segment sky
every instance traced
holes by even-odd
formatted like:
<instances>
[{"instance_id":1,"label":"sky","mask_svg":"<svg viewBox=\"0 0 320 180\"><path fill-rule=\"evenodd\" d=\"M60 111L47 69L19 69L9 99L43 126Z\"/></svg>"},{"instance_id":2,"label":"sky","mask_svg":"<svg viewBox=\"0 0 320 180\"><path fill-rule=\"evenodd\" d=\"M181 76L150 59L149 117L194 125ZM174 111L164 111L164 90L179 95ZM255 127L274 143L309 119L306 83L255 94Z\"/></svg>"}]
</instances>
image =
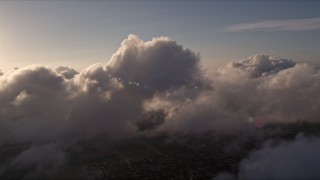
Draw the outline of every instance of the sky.
<instances>
[{"instance_id":1,"label":"sky","mask_svg":"<svg viewBox=\"0 0 320 180\"><path fill-rule=\"evenodd\" d=\"M121 41L131 34L137 35L145 41L160 36L167 36L195 52L200 54L206 68L215 68L233 60L238 60L256 54L264 54L317 64L320 53L320 1L314 1L232 1L136 1L16 1L12 2L6 1L0 1L0 70L5 71L32 64L43 64L54 67L63 65L72 67L79 70L94 63L106 63L120 46Z\"/></svg>"},{"instance_id":2,"label":"sky","mask_svg":"<svg viewBox=\"0 0 320 180\"><path fill-rule=\"evenodd\" d=\"M224 152L241 151L245 147L240 143L252 138L261 141L260 149L250 149L247 157L239 162L238 174L228 173L220 175L251 179L259 176L280 179L291 179L297 177L320 179L320 173L316 167L320 162L319 135L311 132L317 129L320 122L320 63L318 59L320 54L320 1L269 1L265 0L249 1L226 1L212 0L194 1L188 0L162 1L158 0L148 1L53 1L0 1L0 149L11 144L27 144L21 150L0 163L0 179L11 172L22 169L20 176L33 175L42 179L43 173L49 175L68 164L68 154L76 149L77 143L98 138L113 141L135 137L149 137L166 134L183 142L185 137L191 136L206 137L208 133L214 135L213 141L231 137L238 138L226 148ZM285 128L279 128L285 124L298 128L291 133L295 138L287 142ZM305 130L308 134L297 134L304 132L303 127L310 124L315 128ZM278 125L274 132L269 130L273 125ZM212 68L212 73L206 73Z\"/></svg>"}]
</instances>

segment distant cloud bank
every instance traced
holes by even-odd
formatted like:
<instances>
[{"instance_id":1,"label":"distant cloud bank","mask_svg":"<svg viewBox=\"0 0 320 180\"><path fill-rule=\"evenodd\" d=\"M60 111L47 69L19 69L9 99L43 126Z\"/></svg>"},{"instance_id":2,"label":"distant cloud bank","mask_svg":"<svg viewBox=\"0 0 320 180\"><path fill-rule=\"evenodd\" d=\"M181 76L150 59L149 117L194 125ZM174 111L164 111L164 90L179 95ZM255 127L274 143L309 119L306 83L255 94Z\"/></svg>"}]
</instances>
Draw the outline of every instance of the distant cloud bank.
<instances>
[{"instance_id":1,"label":"distant cloud bank","mask_svg":"<svg viewBox=\"0 0 320 180\"><path fill-rule=\"evenodd\" d=\"M297 31L316 30L320 30L320 17L316 17L317 18L292 19L288 20L267 20L258 22L248 23L244 23L230 26L225 29L230 32L249 31Z\"/></svg>"}]
</instances>

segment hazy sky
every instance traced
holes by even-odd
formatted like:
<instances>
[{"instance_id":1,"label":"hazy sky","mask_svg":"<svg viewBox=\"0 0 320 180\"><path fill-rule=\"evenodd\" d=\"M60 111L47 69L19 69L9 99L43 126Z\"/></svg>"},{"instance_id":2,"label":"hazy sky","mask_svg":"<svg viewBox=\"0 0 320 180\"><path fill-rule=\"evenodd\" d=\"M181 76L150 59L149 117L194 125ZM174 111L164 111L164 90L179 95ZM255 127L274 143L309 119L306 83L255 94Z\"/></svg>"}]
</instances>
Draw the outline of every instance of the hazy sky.
<instances>
[{"instance_id":1,"label":"hazy sky","mask_svg":"<svg viewBox=\"0 0 320 180\"><path fill-rule=\"evenodd\" d=\"M105 63L119 47L122 40L132 33L137 35L145 40L149 40L153 37L164 35L169 37L188 48L200 53L204 62L212 67L216 67L229 61L241 59L254 54L266 54L288 58L296 60L317 63L320 53L320 1L202 1L137 1L65 1L17 1L13 2L5 1L0 1L0 69L6 70L31 64L43 64L55 67L60 65L74 67L78 70L94 63Z\"/></svg>"}]
</instances>

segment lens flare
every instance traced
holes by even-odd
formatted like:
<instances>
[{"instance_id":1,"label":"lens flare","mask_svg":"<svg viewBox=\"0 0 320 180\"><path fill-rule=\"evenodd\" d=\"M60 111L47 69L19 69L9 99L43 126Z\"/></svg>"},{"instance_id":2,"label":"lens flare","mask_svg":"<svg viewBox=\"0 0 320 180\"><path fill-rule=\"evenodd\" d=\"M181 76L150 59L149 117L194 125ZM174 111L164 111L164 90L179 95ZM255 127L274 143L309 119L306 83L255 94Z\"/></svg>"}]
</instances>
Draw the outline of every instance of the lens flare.
<instances>
[{"instance_id":1,"label":"lens flare","mask_svg":"<svg viewBox=\"0 0 320 180\"><path fill-rule=\"evenodd\" d=\"M248 124L249 123L252 123L253 121L253 117L249 116L247 119Z\"/></svg>"}]
</instances>

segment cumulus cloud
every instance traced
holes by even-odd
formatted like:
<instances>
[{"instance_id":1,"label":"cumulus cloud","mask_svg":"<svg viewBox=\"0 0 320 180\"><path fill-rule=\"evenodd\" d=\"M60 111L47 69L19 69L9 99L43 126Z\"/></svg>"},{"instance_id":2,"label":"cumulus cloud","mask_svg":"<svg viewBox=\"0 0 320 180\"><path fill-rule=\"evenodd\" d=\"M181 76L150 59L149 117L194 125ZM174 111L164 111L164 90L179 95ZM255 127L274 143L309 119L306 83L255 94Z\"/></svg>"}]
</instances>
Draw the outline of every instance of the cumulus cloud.
<instances>
[{"instance_id":1,"label":"cumulus cloud","mask_svg":"<svg viewBox=\"0 0 320 180\"><path fill-rule=\"evenodd\" d=\"M59 164L65 156L50 142L56 141L64 144L70 141L98 137L105 135L110 139L121 138L136 134L139 130L154 129L153 124L145 126L146 122L141 123L140 118L144 117L149 120L153 118L156 123L158 117L157 112L147 112L144 108L144 102L152 98L156 95L177 89L197 86L199 90L211 87L210 81L205 76L200 64L199 56L166 37L155 38L150 41L145 42L135 35L130 35L122 43L118 51L114 54L106 65L96 64L88 67L79 72L67 67L59 67L55 69L39 65L26 67L4 73L0 78L0 146L9 143L16 143L49 144L44 146L38 145L26 150L14 158L13 165L17 167L35 166L40 172L42 167L49 169L47 162ZM58 154L52 158L44 160L45 155ZM57 158L60 162L51 162ZM157 127L164 123L159 121Z\"/></svg>"},{"instance_id":2,"label":"cumulus cloud","mask_svg":"<svg viewBox=\"0 0 320 180\"><path fill-rule=\"evenodd\" d=\"M224 89L228 87L227 93L232 93L226 96L236 98L240 96L233 93L239 93L245 98L239 105L243 106L254 114L258 113L263 114L270 120L288 121L286 122L294 121L301 119L312 121L317 121L318 112L313 107L319 107L319 101L316 97L316 93L319 89L319 71L310 65L302 63L297 64L287 60L277 60L279 61L268 60L272 63L276 62L272 69L260 70L267 66L261 67L259 62L254 68L241 65L232 66L228 65L226 67L218 69L217 83L222 85ZM249 61L256 61L256 57L264 60L265 56L256 56ZM260 78L251 78L255 76ZM236 106L239 103L235 102Z\"/></svg>"},{"instance_id":3,"label":"cumulus cloud","mask_svg":"<svg viewBox=\"0 0 320 180\"><path fill-rule=\"evenodd\" d=\"M20 140L34 140L39 133L45 133L39 139L53 139L66 134L71 136L84 135L94 136L101 133L113 135L134 131L135 127L133 122L140 117L143 112L143 102L157 93L163 92L185 86L197 86L203 88L211 85L205 78L199 63L200 59L197 55L166 37L155 38L150 41L145 42L135 35L130 35L121 44L120 48L111 58L107 65L97 64L84 69L78 74L75 70L67 67L59 67L54 70L44 66L30 66L6 73L1 78L0 99L1 112L0 116L2 120L1 132L6 139L0 139L3 141L15 139Z\"/></svg>"},{"instance_id":4,"label":"cumulus cloud","mask_svg":"<svg viewBox=\"0 0 320 180\"><path fill-rule=\"evenodd\" d=\"M2 111L1 112L3 136L18 139L32 139L38 132L51 127L42 138L53 138L66 134L73 136L80 134L94 136L103 133L112 135L119 134L133 133L139 129L146 129L138 126L146 125L145 121L150 121L149 125L156 131L209 131L213 130L224 131L252 127L244 121L248 118L269 122L283 121L288 122L302 120L317 121L319 102L316 98L319 87L319 71L310 65L298 63L284 58L277 58L266 55L255 55L243 60L231 62L217 70L213 77L206 77L205 72L201 67L199 56L166 37L155 38L146 42L134 35L130 35L122 43L120 48L111 58L107 65L97 64L84 69L78 74L72 69L65 67L60 67L55 70L42 66L32 66L20 69L4 74L1 78L1 87L0 91ZM29 127L25 124L34 124ZM86 125L90 122L90 128Z\"/></svg>"},{"instance_id":5,"label":"cumulus cloud","mask_svg":"<svg viewBox=\"0 0 320 180\"><path fill-rule=\"evenodd\" d=\"M247 131L251 129L260 128L269 123L289 123L301 121L314 122L319 122L319 113L316 109L320 108L319 100L317 94L319 87L320 73L317 69L310 65L302 63L297 63L291 60L264 55L254 55L245 60L236 61L219 68L212 78L214 89L203 89L199 92L196 87L181 88L156 94L151 100L145 101L145 109L152 111L163 109L167 115L162 126L157 129L158 131L181 132L203 132L207 131L228 132Z\"/></svg>"},{"instance_id":6,"label":"cumulus cloud","mask_svg":"<svg viewBox=\"0 0 320 180\"><path fill-rule=\"evenodd\" d=\"M60 126L65 123L65 117L67 113L72 107L72 92L70 91L70 87L63 77L58 74L52 69L41 66L30 66L6 73L0 79L1 84L0 89L0 103L1 111L0 115L1 123L1 135L0 142L20 140L19 141L39 139L57 136ZM43 134L40 137L39 134Z\"/></svg>"},{"instance_id":7,"label":"cumulus cloud","mask_svg":"<svg viewBox=\"0 0 320 180\"><path fill-rule=\"evenodd\" d=\"M189 50L166 37L153 38L149 41L144 41L134 35L130 35L122 42L120 47L106 64L94 64L78 72L71 68L61 67L54 69L41 65L29 66L5 73L0 77L0 144L21 142L35 144L49 144L54 141L61 143L103 136L112 139L124 138L139 134L176 133L186 134L193 133L216 132L222 134L243 132L250 133L270 122L293 122L300 121L319 122L320 99L318 98L320 74L319 70L310 65L282 58L277 58L266 55L254 55L245 60L234 61L218 69L212 77L208 77L205 70L200 66L200 56ZM40 147L36 146L24 152L15 162L19 165L21 159L29 154L42 156L38 151L49 152L53 151L59 155L60 150L54 145ZM34 164L43 164L36 156Z\"/></svg>"},{"instance_id":8,"label":"cumulus cloud","mask_svg":"<svg viewBox=\"0 0 320 180\"><path fill-rule=\"evenodd\" d=\"M188 49L185 49L180 45L166 37L153 38L152 41L144 42L135 35L129 35L128 39L124 40L121 44L121 46L117 52L112 56L107 66L107 68L113 76L119 77L125 81L133 81L149 86L158 91L163 91L172 88L179 87L185 85L194 85L200 86L207 85L204 81L203 74L199 64L200 57Z\"/></svg>"},{"instance_id":9,"label":"cumulus cloud","mask_svg":"<svg viewBox=\"0 0 320 180\"><path fill-rule=\"evenodd\" d=\"M259 54L251 56L247 59L246 59L235 62L228 63L225 67L219 67L218 72L222 74L227 75L238 73L244 73L253 77L254 78L271 74L275 74L284 69L290 68L294 66L296 64L294 61L286 59L274 57L266 55L260 55Z\"/></svg>"},{"instance_id":10,"label":"cumulus cloud","mask_svg":"<svg viewBox=\"0 0 320 180\"><path fill-rule=\"evenodd\" d=\"M251 23L247 23L239 24L227 27L227 31L233 32L242 31L254 30L261 31L298 31L315 30L319 30L320 28L320 20L319 16L314 18L295 19L283 20L268 20L257 22Z\"/></svg>"}]
</instances>

